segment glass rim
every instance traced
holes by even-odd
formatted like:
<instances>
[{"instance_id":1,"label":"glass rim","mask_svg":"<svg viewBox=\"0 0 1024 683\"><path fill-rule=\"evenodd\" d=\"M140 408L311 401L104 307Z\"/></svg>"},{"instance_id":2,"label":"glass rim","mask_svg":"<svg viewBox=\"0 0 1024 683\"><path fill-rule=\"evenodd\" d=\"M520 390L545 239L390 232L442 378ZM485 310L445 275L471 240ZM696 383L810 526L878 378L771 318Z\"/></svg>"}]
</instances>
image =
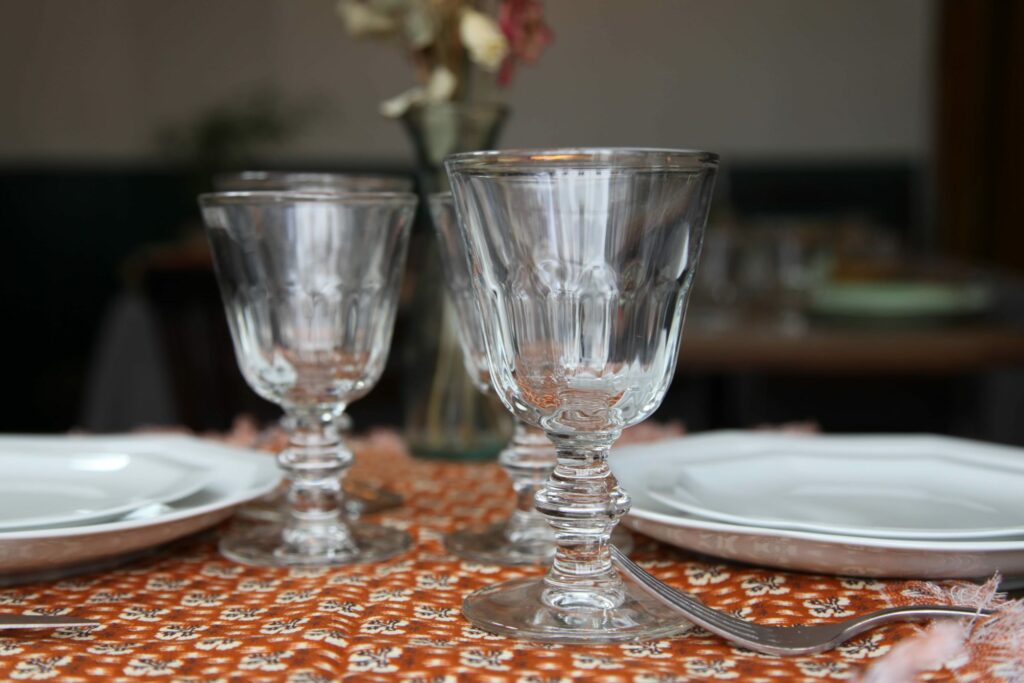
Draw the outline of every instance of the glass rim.
<instances>
[{"instance_id":1,"label":"glass rim","mask_svg":"<svg viewBox=\"0 0 1024 683\"><path fill-rule=\"evenodd\" d=\"M198 195L198 202L203 206L216 206L246 204L260 204L315 203L349 205L389 204L414 206L418 200L417 194L411 192L343 191L325 190L277 190L209 192Z\"/></svg>"},{"instance_id":2,"label":"glass rim","mask_svg":"<svg viewBox=\"0 0 1024 683\"><path fill-rule=\"evenodd\" d=\"M217 173L214 177L215 184L219 182L258 183L291 180L296 181L323 182L325 188L337 185L344 187L345 183L366 181L373 182L403 182L411 184L412 180L403 175L378 172L302 171L249 169L248 170ZM245 190L221 190L224 192Z\"/></svg>"},{"instance_id":3,"label":"glass rim","mask_svg":"<svg viewBox=\"0 0 1024 683\"><path fill-rule=\"evenodd\" d=\"M587 165L591 162L627 162L632 158L633 164L626 163L621 166L622 170L648 168L650 160L661 160L653 167L659 170L693 170L697 168L716 169L720 162L717 154L700 150L650 147L567 147L563 148L530 148L485 150L452 154L445 158L444 164L447 169L453 172L471 171L476 168L491 170L520 167L541 169L574 168L573 161L584 162L577 165Z\"/></svg>"}]
</instances>

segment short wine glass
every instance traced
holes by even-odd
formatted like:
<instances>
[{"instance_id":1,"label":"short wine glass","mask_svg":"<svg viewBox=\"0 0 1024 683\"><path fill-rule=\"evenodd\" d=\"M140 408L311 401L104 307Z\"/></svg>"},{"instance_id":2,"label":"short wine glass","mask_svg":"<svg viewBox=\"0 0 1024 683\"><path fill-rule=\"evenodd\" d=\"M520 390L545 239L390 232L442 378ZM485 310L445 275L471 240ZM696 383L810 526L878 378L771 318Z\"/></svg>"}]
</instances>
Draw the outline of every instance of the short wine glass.
<instances>
[{"instance_id":1,"label":"short wine glass","mask_svg":"<svg viewBox=\"0 0 1024 683\"><path fill-rule=\"evenodd\" d=\"M406 176L364 173L246 170L246 171L218 173L213 179L214 191L221 192L265 191L284 191L317 193L326 192L413 192L413 181ZM402 497L393 491L348 479L343 494L344 512L354 517L400 506L403 502ZM278 521L288 513L282 494L274 492L264 499L243 509L243 515L255 519ZM336 422L343 432L351 431L351 417L343 413ZM285 415L279 423L285 433L290 433L294 427L292 419Z\"/></svg>"},{"instance_id":2,"label":"short wine glass","mask_svg":"<svg viewBox=\"0 0 1024 683\"><path fill-rule=\"evenodd\" d=\"M301 565L321 566L382 559L407 550L411 541L403 532L379 526L347 522L341 513L340 482L353 457L337 424L347 405L369 392L380 377L389 349L409 232L416 205L416 195L402 193L267 192L208 193L199 198L237 359L245 379L260 396L281 405L293 426L289 434L290 446L277 457L289 480L287 519L282 523L235 528L221 540L221 552L231 559L248 564L278 566Z\"/></svg>"},{"instance_id":3,"label":"short wine glass","mask_svg":"<svg viewBox=\"0 0 1024 683\"><path fill-rule=\"evenodd\" d=\"M554 468L556 462L555 449L543 431L516 418L512 439L499 455L498 461L509 477L516 496L516 507L509 517L482 529L470 528L459 529L445 536L445 548L457 557L487 564L530 565L550 562L554 555L554 534L546 519L536 509L534 502L535 495ZM430 194L429 207L437 235L448 297L453 307L466 370L479 390L483 393L492 392L479 310L473 295L468 257L462 237L458 232L451 192ZM631 535L617 526L613 531L613 542L625 553L633 546Z\"/></svg>"},{"instance_id":4,"label":"short wine glass","mask_svg":"<svg viewBox=\"0 0 1024 683\"><path fill-rule=\"evenodd\" d=\"M608 468L607 452L622 430L647 418L661 403L675 368L687 298L700 251L718 157L704 152L635 149L560 149L479 152L449 156L446 163L481 318L491 382L504 405L522 420L544 430L556 448L557 466L536 497L536 506L553 527L557 545L553 564L544 578L518 579L479 590L465 599L462 612L477 627L500 634L539 641L594 643L659 638L687 628L677 615L613 569L608 544L611 530L629 507L629 499Z\"/></svg>"}]
</instances>

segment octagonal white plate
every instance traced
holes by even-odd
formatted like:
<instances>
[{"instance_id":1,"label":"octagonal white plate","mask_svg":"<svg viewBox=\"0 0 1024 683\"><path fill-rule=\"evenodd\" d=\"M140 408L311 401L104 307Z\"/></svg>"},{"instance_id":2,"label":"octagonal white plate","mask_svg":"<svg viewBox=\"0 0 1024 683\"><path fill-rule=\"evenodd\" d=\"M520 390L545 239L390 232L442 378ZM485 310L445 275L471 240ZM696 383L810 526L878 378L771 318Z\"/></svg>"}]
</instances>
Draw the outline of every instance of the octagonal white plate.
<instances>
[{"instance_id":1,"label":"octagonal white plate","mask_svg":"<svg viewBox=\"0 0 1024 683\"><path fill-rule=\"evenodd\" d=\"M953 539L908 539L826 533L716 521L680 511L653 498L647 490L655 481L673 480L693 460L704 460L722 454L762 450L809 449L819 445L829 449L837 444L865 453L898 450L955 449L965 461L995 459L1024 463L1024 450L972 441L934 436L806 436L756 432L717 432L615 449L609 457L614 473L632 499L632 509L622 522L629 528L678 547L731 560L791 570L855 576L920 578L925 579L987 577L998 571L1007 576L1024 574L1024 534L1003 538L973 540ZM1021 526L1021 519L1008 519L1006 525Z\"/></svg>"},{"instance_id":2,"label":"octagonal white plate","mask_svg":"<svg viewBox=\"0 0 1024 683\"><path fill-rule=\"evenodd\" d=\"M146 505L169 502L196 493L206 482L209 472L206 468L185 463L161 453L108 448L67 451L42 443L30 444L23 441L16 444L7 439L0 440L0 531L93 523L115 518Z\"/></svg>"},{"instance_id":3,"label":"octagonal white plate","mask_svg":"<svg viewBox=\"0 0 1024 683\"><path fill-rule=\"evenodd\" d=\"M99 452L130 452L136 454L157 454L189 467L210 470L205 485L193 494L162 504L152 505L111 521L73 526L0 532L0 574L31 572L87 563L156 546L209 527L229 517L236 507L268 493L280 483L280 472L273 456L266 453L237 448L202 439L178 435L141 434L120 436L0 436L0 449L43 449L52 453Z\"/></svg>"},{"instance_id":4,"label":"octagonal white plate","mask_svg":"<svg viewBox=\"0 0 1024 683\"><path fill-rule=\"evenodd\" d=\"M733 442L726 448L707 452L707 456L689 458L685 467L649 484L647 491L657 501L699 517L739 524L878 538L930 539L978 539L1024 535L1024 459L1018 453L952 439L894 438L824 438L790 440L779 449L766 444Z\"/></svg>"}]
</instances>

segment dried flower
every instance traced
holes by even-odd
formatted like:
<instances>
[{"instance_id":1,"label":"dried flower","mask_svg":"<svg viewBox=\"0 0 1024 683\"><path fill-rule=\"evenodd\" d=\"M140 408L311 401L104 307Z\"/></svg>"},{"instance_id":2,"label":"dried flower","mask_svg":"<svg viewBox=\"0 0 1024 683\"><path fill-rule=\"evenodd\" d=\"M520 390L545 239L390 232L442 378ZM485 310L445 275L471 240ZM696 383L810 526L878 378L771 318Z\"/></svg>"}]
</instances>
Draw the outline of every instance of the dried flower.
<instances>
[{"instance_id":1,"label":"dried flower","mask_svg":"<svg viewBox=\"0 0 1024 683\"><path fill-rule=\"evenodd\" d=\"M533 64L541 55L546 46L553 41L553 32L543 19L543 8L539 0L504 0L500 6L498 23L510 46L510 52L503 62L499 75L499 83L505 85L511 81L516 61Z\"/></svg>"},{"instance_id":2,"label":"dried flower","mask_svg":"<svg viewBox=\"0 0 1024 683\"><path fill-rule=\"evenodd\" d=\"M385 116L399 117L414 104L466 99L479 94L479 88L472 86L474 68L497 73L497 82L503 85L509 82L515 65L520 62L533 63L552 39L552 33L543 20L542 0L500 0L499 22L475 8L477 0L331 0L337 2L336 9L348 32L354 37L386 40L400 44L406 51L416 71L418 85L382 103L381 110Z\"/></svg>"},{"instance_id":3,"label":"dried flower","mask_svg":"<svg viewBox=\"0 0 1024 683\"><path fill-rule=\"evenodd\" d=\"M501 65L509 51L508 42L496 22L486 15L478 11L468 8L463 10L460 20L459 31L460 39L467 50L472 61L489 71L497 71Z\"/></svg>"},{"instance_id":4,"label":"dried flower","mask_svg":"<svg viewBox=\"0 0 1024 683\"><path fill-rule=\"evenodd\" d=\"M439 66L432 71L430 79L427 85L427 100L434 102L445 101L451 98L455 91L457 86L457 80L454 74L450 70L443 66Z\"/></svg>"},{"instance_id":5,"label":"dried flower","mask_svg":"<svg viewBox=\"0 0 1024 683\"><path fill-rule=\"evenodd\" d=\"M338 14L344 22L347 31L355 37L384 37L389 36L395 32L397 25L394 19L386 13L379 12L369 5L358 0L339 0L336 9Z\"/></svg>"},{"instance_id":6,"label":"dried flower","mask_svg":"<svg viewBox=\"0 0 1024 683\"><path fill-rule=\"evenodd\" d=\"M402 116L413 104L444 102L451 98L457 86L457 80L454 74L446 67L440 66L433 70L426 86L417 86L381 103L380 110L381 114L390 118L396 118Z\"/></svg>"}]
</instances>

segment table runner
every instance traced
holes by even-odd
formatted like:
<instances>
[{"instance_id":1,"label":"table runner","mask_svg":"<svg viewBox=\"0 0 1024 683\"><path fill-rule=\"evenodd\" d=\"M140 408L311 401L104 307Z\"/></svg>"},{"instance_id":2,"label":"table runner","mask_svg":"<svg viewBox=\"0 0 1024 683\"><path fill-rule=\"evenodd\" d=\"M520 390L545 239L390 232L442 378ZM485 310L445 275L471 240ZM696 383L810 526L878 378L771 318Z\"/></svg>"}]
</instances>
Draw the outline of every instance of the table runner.
<instances>
[{"instance_id":1,"label":"table runner","mask_svg":"<svg viewBox=\"0 0 1024 683\"><path fill-rule=\"evenodd\" d=\"M28 614L72 614L101 620L100 628L68 628L50 632L0 634L0 677L4 680L170 680L185 683L234 679L304 683L353 680L553 682L583 680L642 683L700 680L775 681L857 680L877 662L894 664L874 668L873 680L904 680L897 643L919 661L911 646L922 642L920 625L900 624L876 629L826 654L793 658L768 657L733 647L696 627L679 637L651 642L597 646L535 644L499 637L474 628L460 616L460 602L466 593L498 581L542 573L537 567L506 568L461 561L445 554L440 534L456 527L495 520L508 513L513 500L505 476L495 464L467 465L410 459L395 435L381 433L355 443L358 461L351 476L389 486L406 497L405 507L374 516L375 520L411 533L414 550L387 562L330 569L253 568L233 563L217 555L215 532L180 542L161 555L114 570L0 590L0 611ZM822 623L908 601L950 598L950 591L960 591L959 599L983 599L982 589L965 582L926 583L798 574L701 558L638 536L635 557L650 571L672 585L690 591L712 606L764 624ZM976 623L968 650L951 649L949 666L915 676L917 681L1024 680L1020 658L1007 657L1005 639L986 638ZM1019 610L1010 616L1022 627Z\"/></svg>"}]
</instances>

